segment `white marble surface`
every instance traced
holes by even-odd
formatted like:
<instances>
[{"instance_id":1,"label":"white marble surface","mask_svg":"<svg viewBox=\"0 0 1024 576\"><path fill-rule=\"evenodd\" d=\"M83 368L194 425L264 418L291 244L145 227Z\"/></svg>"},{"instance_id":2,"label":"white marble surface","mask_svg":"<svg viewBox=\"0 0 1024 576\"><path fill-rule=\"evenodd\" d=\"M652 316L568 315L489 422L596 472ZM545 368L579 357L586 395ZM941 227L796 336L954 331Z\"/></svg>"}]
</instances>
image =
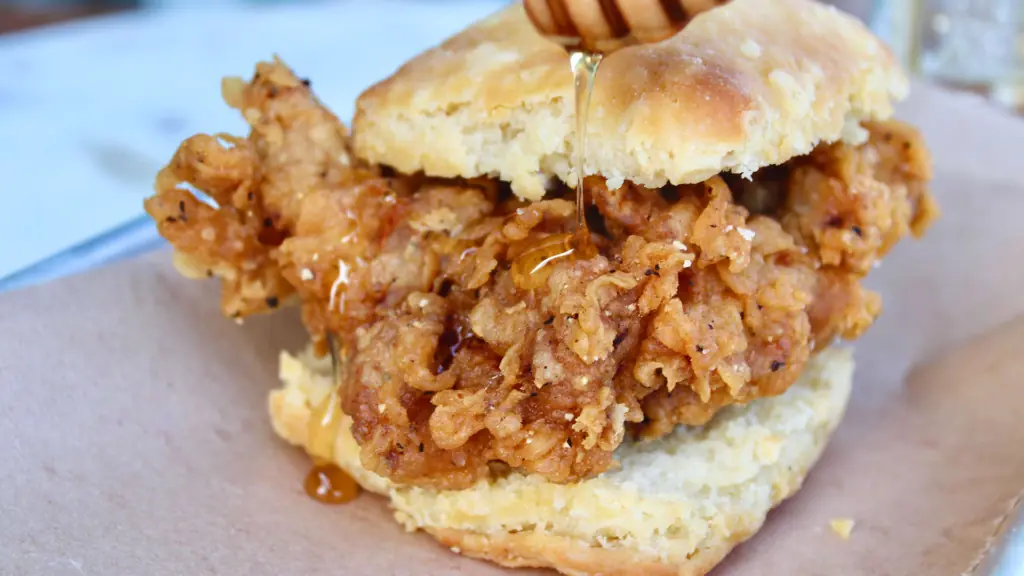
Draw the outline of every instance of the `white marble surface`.
<instances>
[{"instance_id":1,"label":"white marble surface","mask_svg":"<svg viewBox=\"0 0 1024 576\"><path fill-rule=\"evenodd\" d=\"M502 4L499 0L470 0L439 2L404 0L352 0L345 2L269 7L212 7L112 16L0 38L0 195L4 212L0 219L0 290L83 268L118 253L158 242L146 222L131 223L143 214L140 202L150 192L152 177L182 139L198 131L244 132L244 122L219 99L219 79L225 74L250 75L255 62L277 53L302 75L310 78L318 94L344 119L351 118L353 101L362 89L386 75L413 54L437 42ZM49 258L48 266L11 280L10 275ZM67 258L51 258L76 245L79 249ZM87 241L108 232L102 243ZM127 234L108 234L120 226Z\"/></svg>"}]
</instances>

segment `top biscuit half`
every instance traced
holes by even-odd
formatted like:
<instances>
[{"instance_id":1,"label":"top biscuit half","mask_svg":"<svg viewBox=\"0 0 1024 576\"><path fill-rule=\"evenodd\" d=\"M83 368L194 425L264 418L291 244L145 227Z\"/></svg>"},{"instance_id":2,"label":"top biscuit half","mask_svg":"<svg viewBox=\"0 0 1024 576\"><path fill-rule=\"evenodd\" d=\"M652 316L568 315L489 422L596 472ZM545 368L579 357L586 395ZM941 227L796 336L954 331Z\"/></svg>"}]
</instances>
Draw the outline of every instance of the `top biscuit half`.
<instances>
[{"instance_id":1,"label":"top biscuit half","mask_svg":"<svg viewBox=\"0 0 1024 576\"><path fill-rule=\"evenodd\" d=\"M861 122L891 117L894 101L905 97L909 84L889 50L855 18L811 0L736 0L724 6L698 15L683 31L660 43L627 47L606 57L597 76L588 120L585 174L604 176L612 189L626 180L647 187L700 182L723 171L744 174L808 153L821 142L862 140ZM403 173L421 172L436 177L494 177L510 183L515 194L530 200L540 199L552 178L575 185L571 163L575 139L574 87L567 54L562 47L542 37L531 25L521 4L517 3L479 22L414 59L361 95L353 125L355 154L371 163L387 165Z\"/></svg>"}]
</instances>

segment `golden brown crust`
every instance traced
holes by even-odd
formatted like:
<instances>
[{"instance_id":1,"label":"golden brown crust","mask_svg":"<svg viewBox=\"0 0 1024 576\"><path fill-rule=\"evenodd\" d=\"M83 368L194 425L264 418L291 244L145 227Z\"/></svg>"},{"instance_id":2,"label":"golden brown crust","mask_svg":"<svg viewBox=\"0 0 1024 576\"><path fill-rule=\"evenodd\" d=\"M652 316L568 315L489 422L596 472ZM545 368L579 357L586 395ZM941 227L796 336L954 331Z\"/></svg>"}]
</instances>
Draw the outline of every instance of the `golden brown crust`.
<instances>
[{"instance_id":1,"label":"golden brown crust","mask_svg":"<svg viewBox=\"0 0 1024 576\"><path fill-rule=\"evenodd\" d=\"M626 48L604 59L594 93L588 129L587 173L607 176L613 188L625 179L651 188L671 183L695 183L721 172L747 173L810 151L819 142L859 137L858 122L891 116L891 99L904 97L908 84L885 47L856 19L810 0L737 0L700 15L679 34L662 43ZM531 200L543 196L546 177L555 176L570 184L575 180L570 171L574 120L571 76L565 52L535 32L521 5L514 5L477 24L413 60L359 97L354 125L354 152L369 162L386 164L408 173L420 171L443 177L491 175L510 182L518 194Z\"/></svg>"},{"instance_id":2,"label":"golden brown crust","mask_svg":"<svg viewBox=\"0 0 1024 576\"><path fill-rule=\"evenodd\" d=\"M346 127L315 98L306 81L300 79L279 59L258 63L251 81L228 77L222 81L222 95L229 106L238 110L252 129L246 138L220 134L197 134L183 141L168 164L156 175L156 194L144 202L160 233L175 247L175 265L182 274L192 278L219 277L223 285L221 308L225 315L236 317L277 309L295 295L295 282L285 276L278 249L283 240L294 233L305 198L335 195L359 175L351 166ZM202 191L213 203L200 199L193 191Z\"/></svg>"},{"instance_id":3,"label":"golden brown crust","mask_svg":"<svg viewBox=\"0 0 1024 576\"><path fill-rule=\"evenodd\" d=\"M869 141L862 145L830 144L746 180L733 175L654 191L631 184L610 191L600 177L590 177L583 187L594 208L595 253L550 263L534 276L540 244L558 249L576 224L569 190L529 205L511 198L494 179L446 180L412 176L385 178L344 167L345 131L283 63L261 64L253 81L226 95L251 118L277 118L280 123L254 122L252 135L229 147L212 135L189 138L162 175L172 177L147 204L161 231L180 252L184 272L224 276L229 314L280 306L289 292L301 301L304 323L321 346L330 331L350 353L340 407L353 417L352 433L362 447L362 465L398 483L459 490L487 477L496 462L558 482L575 482L607 471L626 430L657 438L679 425L701 425L724 406L782 392L798 377L815 343L858 337L879 312L880 298L861 287L861 278L899 238L927 223L927 151L914 131L891 122L868 123ZM218 200L216 208L200 201L181 182L185 181Z\"/></svg>"},{"instance_id":4,"label":"golden brown crust","mask_svg":"<svg viewBox=\"0 0 1024 576\"><path fill-rule=\"evenodd\" d=\"M565 574L574 575L601 574L605 576L703 576L709 572L738 544L753 534L736 533L728 540L691 556L667 561L651 554L631 549L609 549L593 546L582 540L548 534L528 533L485 535L459 530L426 528L427 532L454 551L472 557L489 560L503 566L515 568L553 568Z\"/></svg>"}]
</instances>

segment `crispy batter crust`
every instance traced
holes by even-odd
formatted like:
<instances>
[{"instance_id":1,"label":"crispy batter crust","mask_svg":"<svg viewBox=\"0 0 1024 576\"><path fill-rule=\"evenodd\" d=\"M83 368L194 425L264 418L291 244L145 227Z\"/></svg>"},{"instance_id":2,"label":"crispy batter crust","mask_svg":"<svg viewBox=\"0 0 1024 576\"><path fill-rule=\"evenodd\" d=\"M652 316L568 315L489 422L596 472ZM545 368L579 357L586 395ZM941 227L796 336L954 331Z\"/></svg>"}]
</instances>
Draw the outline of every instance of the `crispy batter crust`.
<instances>
[{"instance_id":1,"label":"crispy batter crust","mask_svg":"<svg viewBox=\"0 0 1024 576\"><path fill-rule=\"evenodd\" d=\"M586 173L606 176L613 188L626 180L652 188L669 183L696 183L722 172L749 173L809 152L819 143L858 138L857 123L892 115L891 99L903 98L909 85L886 48L857 19L810 0L738 0L699 15L681 33L659 44L630 47L610 55L601 66L594 92L588 126ZM543 197L549 176L573 184L570 163L574 139L573 84L565 51L536 32L518 3L482 21L413 60L359 97L353 126L355 154L370 162L393 166L401 172L447 177L492 176L511 183L514 191L528 200Z\"/></svg>"},{"instance_id":2,"label":"crispy batter crust","mask_svg":"<svg viewBox=\"0 0 1024 576\"><path fill-rule=\"evenodd\" d=\"M744 178L718 175L700 184L650 189L630 183L613 189L600 177L589 177L584 186L593 218L594 254L550 262L537 277L522 270L530 249L575 228L572 193L564 186L544 200L525 204L494 179L430 179L346 165L344 129L289 70L277 62L260 65L251 84L236 83L226 94L254 126L248 139L198 135L186 141L159 178L159 194L146 202L161 231L180 252L179 263L223 277L225 313L245 314L279 306L292 293L301 301L305 324L323 352L327 332L335 334L344 354L340 407L352 416L365 467L396 482L453 489L492 475L495 465L570 483L610 469L613 452L629 431L657 438L680 424L701 425L725 406L781 393L798 377L811 351L838 337L855 338L868 328L880 311L880 297L862 287L861 278L901 237L922 232L936 213L927 186L931 163L916 131L892 121L864 125L869 139L860 145L820 145L810 154ZM205 191L219 206L204 204L186 186Z\"/></svg>"}]
</instances>

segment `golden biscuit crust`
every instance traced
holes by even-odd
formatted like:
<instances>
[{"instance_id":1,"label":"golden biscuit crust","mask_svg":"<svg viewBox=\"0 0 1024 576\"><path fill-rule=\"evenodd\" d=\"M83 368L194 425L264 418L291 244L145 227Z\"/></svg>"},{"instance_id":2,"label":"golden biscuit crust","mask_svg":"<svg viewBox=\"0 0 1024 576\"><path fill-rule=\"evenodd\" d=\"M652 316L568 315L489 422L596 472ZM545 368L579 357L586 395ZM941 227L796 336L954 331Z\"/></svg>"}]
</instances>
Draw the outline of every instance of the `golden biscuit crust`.
<instances>
[{"instance_id":1,"label":"golden biscuit crust","mask_svg":"<svg viewBox=\"0 0 1024 576\"><path fill-rule=\"evenodd\" d=\"M904 98L909 85L888 50L855 18L811 0L735 0L730 4L698 15L682 32L661 43L625 48L606 58L599 71L588 123L586 173L604 175L613 189L626 180L648 187L699 182L721 172L749 173L809 152L817 143L864 138L859 122L891 117L893 100ZM573 83L565 51L536 32L518 3L478 23L404 65L395 74L367 90L359 99L353 126L355 153L368 162L389 165L400 171L446 177L492 176L510 182L516 194L528 199L542 198L549 177L575 184L570 167L574 140Z\"/></svg>"},{"instance_id":2,"label":"golden biscuit crust","mask_svg":"<svg viewBox=\"0 0 1024 576\"><path fill-rule=\"evenodd\" d=\"M708 573L740 542L752 535L736 533L733 538L690 558L682 559L680 564L669 563L655 554L631 549L608 549L594 546L585 540L535 532L491 535L483 535L459 530L426 528L425 530L446 546L468 556L489 560L506 567L517 568L535 567L554 568L563 573L573 575L608 574L618 576L702 576Z\"/></svg>"}]
</instances>

